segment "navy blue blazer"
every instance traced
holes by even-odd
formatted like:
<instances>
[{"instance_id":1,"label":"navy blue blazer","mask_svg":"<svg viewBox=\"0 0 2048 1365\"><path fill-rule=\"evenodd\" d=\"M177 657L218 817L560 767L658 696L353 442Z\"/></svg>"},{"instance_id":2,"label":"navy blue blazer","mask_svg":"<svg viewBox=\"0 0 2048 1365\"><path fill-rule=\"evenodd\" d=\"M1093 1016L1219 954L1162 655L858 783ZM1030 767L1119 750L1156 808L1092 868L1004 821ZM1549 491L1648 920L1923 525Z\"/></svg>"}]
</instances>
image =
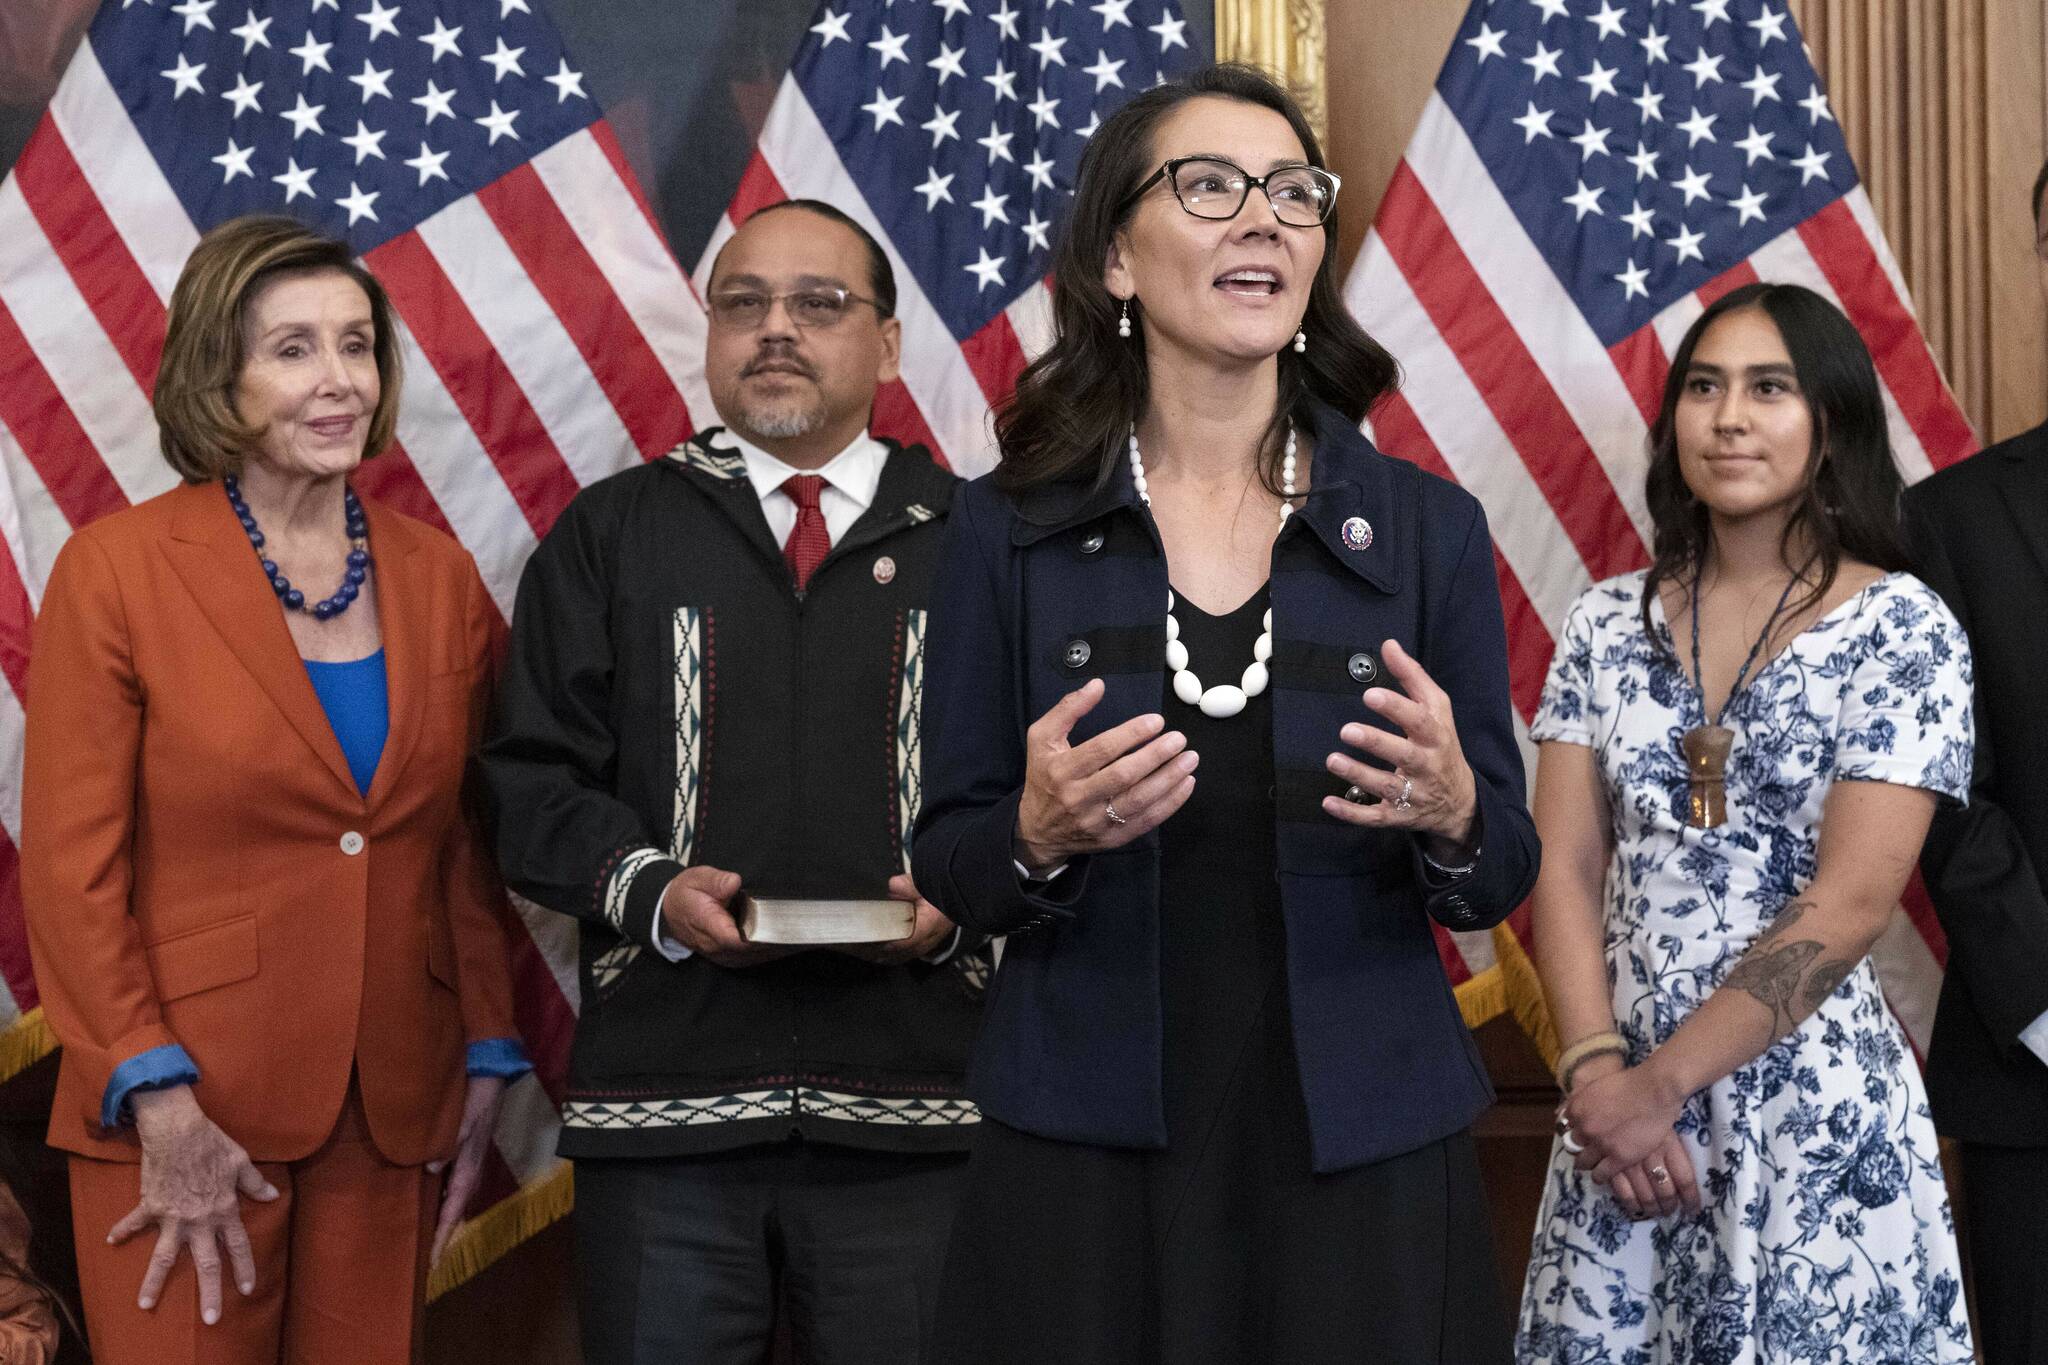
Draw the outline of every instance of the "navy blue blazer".
<instances>
[{"instance_id":1,"label":"navy blue blazer","mask_svg":"<svg viewBox=\"0 0 2048 1365\"><path fill-rule=\"evenodd\" d=\"M1462 489L1378 452L1351 423L1327 407L1318 413L1311 493L1277 537L1271 567L1273 730L1278 861L1296 1049L1318 1173L1398 1155L1464 1128L1492 1101L1491 1088L1439 962L1428 917L1467 931L1503 920L1534 884L1539 855L1511 718L1507 657L1492 547L1481 505ZM1053 485L1012 498L983 477L956 496L927 636L922 740L924 792L912 848L915 883L945 913L976 931L1010 935L980 1032L969 1088L987 1115L1038 1136L1133 1148L1164 1147L1158 837L1151 833L1116 851L1080 857L1048 885L1026 886L1011 862L1029 726L1068 691L1101 676L1107 693L1074 731L1074 743L1162 706L1168 570L1155 526L1121 462L1106 486ZM1428 871L1413 835L1342 824L1319 807L1346 786L1323 767L1344 722L1384 723L1362 703L1365 686L1393 684L1379 657L1387 638L1399 640L1451 696L1464 753L1476 776L1482 852L1475 870L1451 882ZM1369 547L1351 548L1343 529L1355 517L1371 526Z\"/></svg>"}]
</instances>

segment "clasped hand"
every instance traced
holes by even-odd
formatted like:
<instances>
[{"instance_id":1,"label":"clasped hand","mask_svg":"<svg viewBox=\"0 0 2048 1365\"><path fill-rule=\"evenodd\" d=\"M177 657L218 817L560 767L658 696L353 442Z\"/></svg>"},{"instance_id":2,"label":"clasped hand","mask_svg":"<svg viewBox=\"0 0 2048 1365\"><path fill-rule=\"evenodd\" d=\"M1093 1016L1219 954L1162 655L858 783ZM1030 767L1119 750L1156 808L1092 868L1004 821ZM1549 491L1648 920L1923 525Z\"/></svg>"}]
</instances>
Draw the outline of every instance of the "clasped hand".
<instances>
[{"instance_id":1,"label":"clasped hand","mask_svg":"<svg viewBox=\"0 0 2048 1365\"><path fill-rule=\"evenodd\" d=\"M1618 1056L1593 1058L1578 1068L1576 1082L1560 1110L1560 1122L1582 1149L1573 1156L1576 1167L1609 1188L1618 1205L1632 1218L1641 1219L1701 1210L1701 1201L1690 1151L1674 1130L1685 1097L1672 1093L1652 1066L1627 1067Z\"/></svg>"}]
</instances>

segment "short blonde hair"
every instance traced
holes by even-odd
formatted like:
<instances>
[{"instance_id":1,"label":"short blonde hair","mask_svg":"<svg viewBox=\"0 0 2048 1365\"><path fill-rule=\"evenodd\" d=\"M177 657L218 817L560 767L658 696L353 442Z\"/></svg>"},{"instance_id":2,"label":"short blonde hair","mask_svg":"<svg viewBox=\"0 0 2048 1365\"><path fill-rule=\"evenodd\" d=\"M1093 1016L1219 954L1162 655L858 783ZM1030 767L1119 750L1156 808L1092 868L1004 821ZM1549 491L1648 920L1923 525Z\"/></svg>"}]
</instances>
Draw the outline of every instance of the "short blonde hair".
<instances>
[{"instance_id":1,"label":"short blonde hair","mask_svg":"<svg viewBox=\"0 0 2048 1365\"><path fill-rule=\"evenodd\" d=\"M282 276L335 271L355 281L369 299L374 329L373 353L380 380L380 397L370 420L364 452L366 459L382 451L393 438L402 380L402 369L389 298L376 278L355 261L347 244L282 216L244 216L219 225L203 236L183 269L171 299L167 334L153 395L162 453L172 468L189 483L203 483L239 471L262 437L234 410L233 391L245 364L244 327L251 302L262 289Z\"/></svg>"}]
</instances>

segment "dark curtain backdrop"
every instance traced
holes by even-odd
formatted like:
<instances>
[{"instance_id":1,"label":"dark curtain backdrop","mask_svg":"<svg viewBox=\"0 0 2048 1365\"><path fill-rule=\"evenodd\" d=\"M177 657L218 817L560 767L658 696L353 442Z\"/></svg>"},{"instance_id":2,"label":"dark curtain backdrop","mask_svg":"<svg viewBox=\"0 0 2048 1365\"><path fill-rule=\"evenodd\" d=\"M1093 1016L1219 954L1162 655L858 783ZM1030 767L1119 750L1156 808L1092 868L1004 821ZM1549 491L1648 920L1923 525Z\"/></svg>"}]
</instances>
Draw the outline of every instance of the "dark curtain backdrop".
<instances>
[{"instance_id":1,"label":"dark curtain backdrop","mask_svg":"<svg viewBox=\"0 0 2048 1365\"><path fill-rule=\"evenodd\" d=\"M596 100L605 109L683 265L692 269L737 185L781 78L819 7L814 0L544 0ZM96 0L0 0L0 169L13 166L96 6ZM1213 50L1213 10L1204 0L1190 0L1185 7L1198 51Z\"/></svg>"}]
</instances>

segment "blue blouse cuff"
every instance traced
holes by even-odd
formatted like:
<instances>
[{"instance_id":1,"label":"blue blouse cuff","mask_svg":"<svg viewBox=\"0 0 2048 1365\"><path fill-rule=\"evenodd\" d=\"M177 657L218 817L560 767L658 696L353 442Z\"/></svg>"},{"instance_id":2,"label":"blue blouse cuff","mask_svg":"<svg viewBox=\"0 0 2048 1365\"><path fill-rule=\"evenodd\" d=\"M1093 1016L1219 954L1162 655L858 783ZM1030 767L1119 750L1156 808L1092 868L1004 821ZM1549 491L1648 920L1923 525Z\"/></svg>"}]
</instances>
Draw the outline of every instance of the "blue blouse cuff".
<instances>
[{"instance_id":1,"label":"blue blouse cuff","mask_svg":"<svg viewBox=\"0 0 2048 1365\"><path fill-rule=\"evenodd\" d=\"M163 1045L139 1053L114 1068L102 1098L101 1126L111 1129L133 1120L127 1100L137 1090L153 1090L181 1084L197 1083L200 1072L182 1045Z\"/></svg>"},{"instance_id":2,"label":"blue blouse cuff","mask_svg":"<svg viewBox=\"0 0 2048 1365\"><path fill-rule=\"evenodd\" d=\"M467 1046L466 1070L469 1077L495 1077L512 1080L532 1070L532 1064L521 1042L512 1036L474 1041Z\"/></svg>"}]
</instances>

